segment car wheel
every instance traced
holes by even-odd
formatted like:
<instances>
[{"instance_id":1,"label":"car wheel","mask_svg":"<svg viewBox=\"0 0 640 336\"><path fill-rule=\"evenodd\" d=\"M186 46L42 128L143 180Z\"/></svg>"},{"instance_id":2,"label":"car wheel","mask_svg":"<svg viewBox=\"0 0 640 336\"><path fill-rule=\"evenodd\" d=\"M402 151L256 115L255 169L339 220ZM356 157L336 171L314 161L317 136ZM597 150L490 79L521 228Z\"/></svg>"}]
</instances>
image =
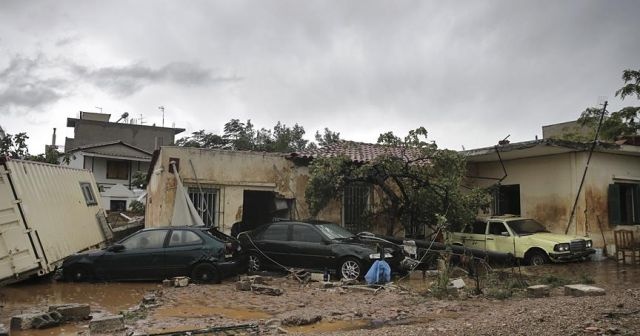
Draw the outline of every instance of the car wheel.
<instances>
[{"instance_id":1,"label":"car wheel","mask_svg":"<svg viewBox=\"0 0 640 336\"><path fill-rule=\"evenodd\" d=\"M220 283L221 281L220 275L218 271L215 266L207 263L203 263L196 265L193 269L191 274L191 278L196 282L203 283Z\"/></svg>"},{"instance_id":2,"label":"car wheel","mask_svg":"<svg viewBox=\"0 0 640 336\"><path fill-rule=\"evenodd\" d=\"M526 259L527 259L527 263L530 265L541 265L546 264L550 261L546 253L542 251L535 250L530 252L529 252Z\"/></svg>"},{"instance_id":3,"label":"car wheel","mask_svg":"<svg viewBox=\"0 0 640 336\"><path fill-rule=\"evenodd\" d=\"M362 263L356 258L349 257L344 259L341 263L338 271L341 278L348 280L356 280L362 277L363 273L362 267Z\"/></svg>"},{"instance_id":4,"label":"car wheel","mask_svg":"<svg viewBox=\"0 0 640 336\"><path fill-rule=\"evenodd\" d=\"M256 253L250 253L248 256L247 264L248 268L248 272L258 272L262 270L263 270L262 260L258 254Z\"/></svg>"},{"instance_id":5,"label":"car wheel","mask_svg":"<svg viewBox=\"0 0 640 336\"><path fill-rule=\"evenodd\" d=\"M88 266L77 265L79 266L74 266L67 268L63 270L63 278L67 281L78 282L90 280L92 277L92 273Z\"/></svg>"}]
</instances>

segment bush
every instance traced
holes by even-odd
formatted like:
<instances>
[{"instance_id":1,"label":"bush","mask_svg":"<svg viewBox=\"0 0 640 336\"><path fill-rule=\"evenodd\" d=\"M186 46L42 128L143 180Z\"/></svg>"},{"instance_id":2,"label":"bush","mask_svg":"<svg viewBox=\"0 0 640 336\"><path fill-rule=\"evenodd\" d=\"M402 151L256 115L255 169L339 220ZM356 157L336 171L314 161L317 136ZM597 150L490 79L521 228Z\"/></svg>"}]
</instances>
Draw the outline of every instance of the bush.
<instances>
[{"instance_id":1,"label":"bush","mask_svg":"<svg viewBox=\"0 0 640 336\"><path fill-rule=\"evenodd\" d=\"M130 211L136 214L144 214L145 210L145 206L142 202L135 200L131 202L129 207Z\"/></svg>"}]
</instances>

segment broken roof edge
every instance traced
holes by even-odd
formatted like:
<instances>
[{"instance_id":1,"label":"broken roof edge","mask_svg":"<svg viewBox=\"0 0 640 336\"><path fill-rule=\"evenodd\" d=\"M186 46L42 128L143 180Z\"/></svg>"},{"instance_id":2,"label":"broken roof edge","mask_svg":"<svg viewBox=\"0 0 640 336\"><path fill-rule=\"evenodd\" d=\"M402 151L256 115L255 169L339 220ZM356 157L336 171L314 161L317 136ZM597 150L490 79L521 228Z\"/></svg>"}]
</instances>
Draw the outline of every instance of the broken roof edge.
<instances>
[{"instance_id":1,"label":"broken roof edge","mask_svg":"<svg viewBox=\"0 0 640 336\"><path fill-rule=\"evenodd\" d=\"M205 151L209 152L232 153L248 154L250 155L263 156L286 157L291 153L287 152L269 152L265 151L243 150L239 150L219 148L208 148L194 147L171 145L167 145L165 146L161 146L160 150L164 148L170 149L191 150Z\"/></svg>"},{"instance_id":2,"label":"broken roof edge","mask_svg":"<svg viewBox=\"0 0 640 336\"><path fill-rule=\"evenodd\" d=\"M571 152L589 151L593 143L591 142L578 142L552 138L547 138L506 144L461 151L459 153L468 158L492 154L496 152L496 150L502 153L529 149L540 146L546 146L566 149ZM634 154L638 152L638 150L631 150L633 146L622 146L615 143L597 141L594 151L623 154L627 153ZM531 155L531 157L536 156L540 156L538 155Z\"/></svg>"}]
</instances>

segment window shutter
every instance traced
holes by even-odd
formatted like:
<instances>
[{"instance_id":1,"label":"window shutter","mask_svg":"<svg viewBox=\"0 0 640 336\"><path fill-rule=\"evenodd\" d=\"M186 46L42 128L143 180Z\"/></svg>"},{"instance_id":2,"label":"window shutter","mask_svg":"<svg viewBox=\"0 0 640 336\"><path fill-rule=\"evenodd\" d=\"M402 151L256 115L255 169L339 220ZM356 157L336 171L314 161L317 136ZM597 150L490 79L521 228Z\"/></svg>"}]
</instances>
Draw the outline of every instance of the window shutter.
<instances>
[{"instance_id":1,"label":"window shutter","mask_svg":"<svg viewBox=\"0 0 640 336\"><path fill-rule=\"evenodd\" d=\"M640 224L640 184L636 184L633 188L633 212L634 210L633 223L636 224Z\"/></svg>"},{"instance_id":2,"label":"window shutter","mask_svg":"<svg viewBox=\"0 0 640 336\"><path fill-rule=\"evenodd\" d=\"M609 225L616 225L621 224L621 221L620 186L616 184L610 184L608 188L608 205Z\"/></svg>"}]
</instances>

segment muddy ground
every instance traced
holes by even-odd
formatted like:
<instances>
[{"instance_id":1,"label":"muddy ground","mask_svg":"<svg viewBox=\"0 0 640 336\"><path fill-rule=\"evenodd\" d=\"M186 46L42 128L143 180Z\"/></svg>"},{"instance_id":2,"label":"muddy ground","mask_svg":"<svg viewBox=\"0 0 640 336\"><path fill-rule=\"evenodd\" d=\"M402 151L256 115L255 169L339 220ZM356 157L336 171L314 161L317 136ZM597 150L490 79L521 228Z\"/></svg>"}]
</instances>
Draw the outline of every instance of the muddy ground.
<instances>
[{"instance_id":1,"label":"muddy ground","mask_svg":"<svg viewBox=\"0 0 640 336\"><path fill-rule=\"evenodd\" d=\"M289 334L362 335L590 335L602 334L640 335L640 267L619 267L612 261L552 265L495 271L481 280L482 294L475 294L473 280L460 273L467 286L455 295L439 294L437 298L430 290L434 277L423 278L417 273L411 279L395 280L394 285L376 292L355 287L325 288L314 282L303 284L288 277L272 277L267 284L284 290L282 296L271 296L236 290L234 278L217 285L190 285L184 288L164 287L156 283L115 283L105 284L46 282L18 284L0 289L0 323L7 325L12 315L44 308L49 304L74 302L91 304L94 315L125 313L128 331L154 333L243 324L256 324L263 334L276 331L270 328L278 325ZM607 290L606 296L576 298L564 296L562 285L569 283L589 283ZM45 330L14 332L11 335L88 335L88 321ZM555 286L549 298L526 298L523 285L545 283ZM157 301L149 307L136 309L146 293L154 293ZM317 322L303 326L293 326L307 320Z\"/></svg>"}]
</instances>

